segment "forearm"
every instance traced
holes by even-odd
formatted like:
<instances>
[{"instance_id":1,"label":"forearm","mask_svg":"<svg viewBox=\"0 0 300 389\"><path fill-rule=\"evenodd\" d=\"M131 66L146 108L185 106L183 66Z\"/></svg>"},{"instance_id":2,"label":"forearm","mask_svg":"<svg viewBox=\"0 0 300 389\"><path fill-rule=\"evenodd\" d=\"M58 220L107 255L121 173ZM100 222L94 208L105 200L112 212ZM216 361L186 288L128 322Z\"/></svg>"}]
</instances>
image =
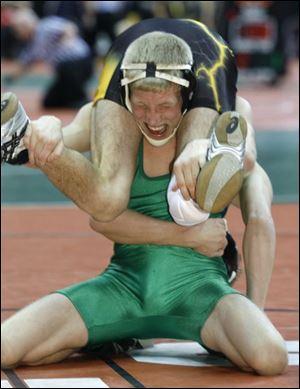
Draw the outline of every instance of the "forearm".
<instances>
[{"instance_id":1,"label":"forearm","mask_svg":"<svg viewBox=\"0 0 300 389\"><path fill-rule=\"evenodd\" d=\"M187 240L186 228L178 225L176 223L162 220L150 217L131 210L126 210L113 221L106 223L98 222L92 219L90 221L90 225L93 230L102 234L112 241L127 244L145 244L168 245L174 245L188 247L192 243Z\"/></svg>"},{"instance_id":2,"label":"forearm","mask_svg":"<svg viewBox=\"0 0 300 389\"><path fill-rule=\"evenodd\" d=\"M247 294L250 299L262 309L265 303L273 269L275 256L276 236L275 228L272 216L271 207L273 195L272 186L270 181L267 175L260 165L256 163L251 173L244 181L240 194L240 202L242 214L245 225L245 230L243 242L243 250L245 266L247 286Z\"/></svg>"},{"instance_id":3,"label":"forearm","mask_svg":"<svg viewBox=\"0 0 300 389\"><path fill-rule=\"evenodd\" d=\"M258 219L253 219L248 222L244 235L243 250L247 287L247 295L256 305L262 309L264 308L266 298L272 274L275 256L275 249L276 241L274 224L272 220Z\"/></svg>"}]
</instances>

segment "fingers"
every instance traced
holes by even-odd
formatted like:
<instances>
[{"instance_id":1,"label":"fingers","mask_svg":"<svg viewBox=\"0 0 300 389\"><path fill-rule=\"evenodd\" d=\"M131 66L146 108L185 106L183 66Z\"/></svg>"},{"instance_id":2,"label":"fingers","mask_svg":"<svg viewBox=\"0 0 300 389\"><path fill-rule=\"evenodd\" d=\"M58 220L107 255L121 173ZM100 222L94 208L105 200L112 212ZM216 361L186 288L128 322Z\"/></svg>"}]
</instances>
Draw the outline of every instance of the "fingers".
<instances>
[{"instance_id":1,"label":"fingers","mask_svg":"<svg viewBox=\"0 0 300 389\"><path fill-rule=\"evenodd\" d=\"M182 164L174 164L174 173L176 177L177 184L173 188L174 192L178 189L180 190L185 200L189 200L190 198L195 199L196 185L197 178L199 173L199 164L197 160L193 159L188 163Z\"/></svg>"},{"instance_id":2,"label":"fingers","mask_svg":"<svg viewBox=\"0 0 300 389\"><path fill-rule=\"evenodd\" d=\"M43 167L48 162L52 162L61 155L64 147L61 128L61 124L60 120L54 117L47 116L31 122L28 126L24 138L24 146L28 149L29 159L29 165L34 166Z\"/></svg>"}]
</instances>

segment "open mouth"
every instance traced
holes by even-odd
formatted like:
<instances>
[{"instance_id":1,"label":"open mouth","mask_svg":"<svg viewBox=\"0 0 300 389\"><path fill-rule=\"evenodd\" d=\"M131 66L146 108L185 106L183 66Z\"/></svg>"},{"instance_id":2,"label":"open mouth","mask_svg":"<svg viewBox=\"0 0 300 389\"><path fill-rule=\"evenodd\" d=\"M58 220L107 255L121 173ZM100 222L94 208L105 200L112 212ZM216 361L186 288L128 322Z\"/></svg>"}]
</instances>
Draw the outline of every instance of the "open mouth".
<instances>
[{"instance_id":1,"label":"open mouth","mask_svg":"<svg viewBox=\"0 0 300 389\"><path fill-rule=\"evenodd\" d=\"M149 133L153 136L159 138L163 136L166 132L167 130L167 126L164 125L159 127L150 127L147 125L145 125Z\"/></svg>"}]
</instances>

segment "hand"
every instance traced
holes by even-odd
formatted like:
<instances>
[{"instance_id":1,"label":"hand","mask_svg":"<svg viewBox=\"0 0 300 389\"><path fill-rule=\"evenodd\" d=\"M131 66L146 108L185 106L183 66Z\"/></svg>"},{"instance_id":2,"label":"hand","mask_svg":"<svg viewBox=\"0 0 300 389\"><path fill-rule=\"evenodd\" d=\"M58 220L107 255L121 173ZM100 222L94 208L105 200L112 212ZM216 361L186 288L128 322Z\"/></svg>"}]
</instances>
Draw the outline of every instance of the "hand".
<instances>
[{"instance_id":1,"label":"hand","mask_svg":"<svg viewBox=\"0 0 300 389\"><path fill-rule=\"evenodd\" d=\"M209 139L196 139L196 140L189 142L185 147L174 163L173 172L175 174L177 183L172 189L174 191L180 189L181 193L185 200L189 200L191 198L195 201L196 182L200 169L204 166L206 159L206 155Z\"/></svg>"},{"instance_id":2,"label":"hand","mask_svg":"<svg viewBox=\"0 0 300 389\"><path fill-rule=\"evenodd\" d=\"M193 244L193 248L198 252L209 257L222 256L226 247L228 242L226 236L227 227L227 223L226 219L213 219L211 218L206 221L196 226L190 227L191 237L195 239L195 241Z\"/></svg>"},{"instance_id":3,"label":"hand","mask_svg":"<svg viewBox=\"0 0 300 389\"><path fill-rule=\"evenodd\" d=\"M53 161L59 157L62 154L64 147L61 121L57 118L53 116L43 116L38 119L30 122L26 130L24 138L24 146L28 149L29 157L29 167L41 167L48 163Z\"/></svg>"}]
</instances>

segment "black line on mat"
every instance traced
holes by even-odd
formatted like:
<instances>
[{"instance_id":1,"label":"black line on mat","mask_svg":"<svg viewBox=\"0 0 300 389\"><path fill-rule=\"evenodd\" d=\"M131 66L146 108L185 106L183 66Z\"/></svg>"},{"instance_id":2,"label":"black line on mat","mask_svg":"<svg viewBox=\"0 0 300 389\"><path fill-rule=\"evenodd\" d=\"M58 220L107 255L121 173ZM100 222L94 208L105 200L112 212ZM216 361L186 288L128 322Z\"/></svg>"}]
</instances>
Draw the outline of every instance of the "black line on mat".
<instances>
[{"instance_id":1,"label":"black line on mat","mask_svg":"<svg viewBox=\"0 0 300 389\"><path fill-rule=\"evenodd\" d=\"M299 309L287 308L265 308L265 311L274 312L299 312Z\"/></svg>"},{"instance_id":2,"label":"black line on mat","mask_svg":"<svg viewBox=\"0 0 300 389\"><path fill-rule=\"evenodd\" d=\"M121 367L111 359L107 358L103 358L103 361L125 380L136 388L145 388L145 386L136 379L124 369Z\"/></svg>"},{"instance_id":3,"label":"black line on mat","mask_svg":"<svg viewBox=\"0 0 300 389\"><path fill-rule=\"evenodd\" d=\"M6 375L8 377L9 381L15 389L16 388L29 388L25 382L20 378L18 376L13 369L2 369L2 370Z\"/></svg>"}]
</instances>

